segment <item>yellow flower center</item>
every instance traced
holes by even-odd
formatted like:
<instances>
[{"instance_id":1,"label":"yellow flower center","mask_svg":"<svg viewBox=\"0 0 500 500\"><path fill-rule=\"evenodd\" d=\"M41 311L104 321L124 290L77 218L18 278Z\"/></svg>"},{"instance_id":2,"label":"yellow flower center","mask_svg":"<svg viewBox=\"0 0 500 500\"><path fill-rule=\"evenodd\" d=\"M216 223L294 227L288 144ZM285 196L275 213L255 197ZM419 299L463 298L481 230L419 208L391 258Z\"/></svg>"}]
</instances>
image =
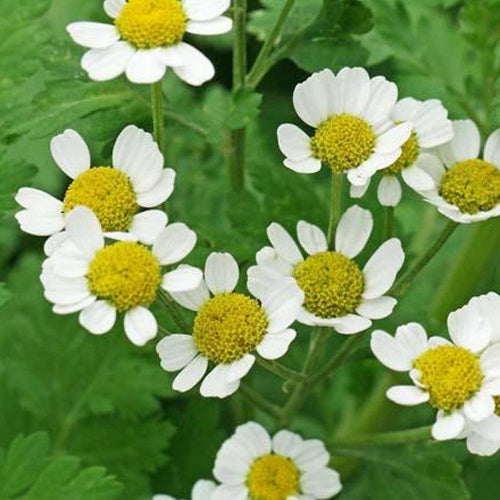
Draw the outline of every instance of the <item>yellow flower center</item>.
<instances>
[{"instance_id":1,"label":"yellow flower center","mask_svg":"<svg viewBox=\"0 0 500 500\"><path fill-rule=\"evenodd\" d=\"M419 155L420 150L417 137L415 133L412 133L409 138L402 146L402 152L400 157L391 165L383 170L383 173L393 175L399 173L403 170L413 165L417 159Z\"/></svg>"},{"instance_id":2,"label":"yellow flower center","mask_svg":"<svg viewBox=\"0 0 500 500\"><path fill-rule=\"evenodd\" d=\"M251 500L285 500L290 496L296 496L299 492L299 481L300 477L298 469L294 462L285 456L268 454L262 456L255 460L252 465L246 481L249 491Z\"/></svg>"},{"instance_id":3,"label":"yellow flower center","mask_svg":"<svg viewBox=\"0 0 500 500\"><path fill-rule=\"evenodd\" d=\"M500 396L494 396L495 406L495 414L498 416L500 416Z\"/></svg>"},{"instance_id":4,"label":"yellow flower center","mask_svg":"<svg viewBox=\"0 0 500 500\"><path fill-rule=\"evenodd\" d=\"M329 118L318 126L315 134L311 141L311 149L314 157L326 164L336 173L341 173L347 170L355 168L359 166L370 157L374 149L376 140L373 129L369 123L360 118L346 114L340 114Z\"/></svg>"},{"instance_id":5,"label":"yellow flower center","mask_svg":"<svg viewBox=\"0 0 500 500\"><path fill-rule=\"evenodd\" d=\"M104 232L117 231L127 231L131 225L132 219L138 209L137 198L131 182L126 174L115 168L109 167L96 167L85 171L74 180L67 190L64 199L64 212L68 214L76 205L83 205L91 209L98 218Z\"/></svg>"},{"instance_id":6,"label":"yellow flower center","mask_svg":"<svg viewBox=\"0 0 500 500\"><path fill-rule=\"evenodd\" d=\"M494 165L480 159L473 159L460 162L455 165L446 172L441 181L440 194L447 202L456 206L464 213L474 214L480 211L487 211L495 207L500 201L500 170Z\"/></svg>"},{"instance_id":7,"label":"yellow flower center","mask_svg":"<svg viewBox=\"0 0 500 500\"><path fill-rule=\"evenodd\" d=\"M205 303L198 312L194 322L193 333L194 341L199 352L216 364L225 364L241 359L244 355L253 351L260 343L265 335L268 324L267 315L257 301L240 293L218 294Z\"/></svg>"},{"instance_id":8,"label":"yellow flower center","mask_svg":"<svg viewBox=\"0 0 500 500\"><path fill-rule=\"evenodd\" d=\"M115 22L117 28L123 38L135 46L143 49L173 45L181 41L186 30L187 17L179 0L129 0L123 8Z\"/></svg>"},{"instance_id":9,"label":"yellow flower center","mask_svg":"<svg viewBox=\"0 0 500 500\"><path fill-rule=\"evenodd\" d=\"M133 242L117 242L98 251L91 263L87 275L88 284L92 293L100 299L108 300L121 313L138 306L148 305L154 301L162 279L160 263L153 253L143 245Z\"/></svg>"},{"instance_id":10,"label":"yellow flower center","mask_svg":"<svg viewBox=\"0 0 500 500\"><path fill-rule=\"evenodd\" d=\"M484 376L481 369L478 356L464 348L450 345L444 345L425 351L414 363L414 367L420 371L422 384L429 392L431 404L437 408L449 412L458 409L480 389Z\"/></svg>"},{"instance_id":11,"label":"yellow flower center","mask_svg":"<svg viewBox=\"0 0 500 500\"><path fill-rule=\"evenodd\" d=\"M360 303L362 294L364 290L364 277L356 263L347 257L339 253L331 251L327 251L310 256L304 261L297 265L294 271L294 276L305 295L304 308L319 317L324 318L340 317L353 312Z\"/></svg>"}]
</instances>

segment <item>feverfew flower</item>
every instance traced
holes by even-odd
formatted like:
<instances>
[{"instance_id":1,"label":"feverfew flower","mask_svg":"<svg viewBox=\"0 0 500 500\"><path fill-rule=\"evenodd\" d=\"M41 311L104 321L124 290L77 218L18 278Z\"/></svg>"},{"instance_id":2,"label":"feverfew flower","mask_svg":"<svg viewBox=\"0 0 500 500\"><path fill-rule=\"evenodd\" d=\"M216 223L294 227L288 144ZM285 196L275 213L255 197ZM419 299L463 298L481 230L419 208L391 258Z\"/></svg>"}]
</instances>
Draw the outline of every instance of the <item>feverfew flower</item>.
<instances>
[{"instance_id":1,"label":"feverfew flower","mask_svg":"<svg viewBox=\"0 0 500 500\"><path fill-rule=\"evenodd\" d=\"M400 202L402 193L401 185L396 174L401 174L403 180L411 187L421 190L426 190L434 188L434 180L425 170L423 166L430 163L435 163L435 159L432 155L430 149L444 144L450 141L453 136L452 124L448 117L448 113L439 100L433 99L422 102L412 98L404 98L397 103L391 115L391 119L396 123L409 122L412 126L412 132L409 138L402 146L402 154L393 164L381 170L383 175L378 187L378 198L380 203L385 206L395 206ZM351 197L361 197L366 191L370 183L368 182L363 186L351 186Z\"/></svg>"},{"instance_id":2,"label":"feverfew flower","mask_svg":"<svg viewBox=\"0 0 500 500\"><path fill-rule=\"evenodd\" d=\"M415 385L394 386L387 391L388 398L401 405L410 406L428 402L438 410L436 421L432 428L432 436L439 441L463 437L475 430L484 438L493 441L500 441L500 419L495 417L496 405L495 396L500 395L500 343L490 344L493 337L491 318L499 313L491 310L488 316L481 313L479 307L473 306L460 309L448 315L448 328L452 342L440 337L432 337L428 339L424 328L416 323L410 323L397 328L395 338L381 330L373 332L371 339L371 348L375 356L386 366L396 371L408 371ZM499 325L497 316L495 328L498 336Z\"/></svg>"},{"instance_id":3,"label":"feverfew flower","mask_svg":"<svg viewBox=\"0 0 500 500\"><path fill-rule=\"evenodd\" d=\"M339 222L335 237L335 250L328 249L326 236L320 228L301 220L297 225L298 240L308 256L304 258L297 245L287 231L279 224L273 222L266 230L272 247L265 247L257 253L257 264L248 270L248 287L253 294L259 297L272 285L280 282L287 277L291 277L306 295L301 312L297 320L305 325L328 326L343 334L353 334L369 328L372 320L387 317L396 305L396 299L384 295L391 287L404 261L404 253L399 239L393 238L383 243L367 262L362 270L353 259L363 250L372 232L373 220L371 212L354 205L346 211Z\"/></svg>"},{"instance_id":4,"label":"feverfew flower","mask_svg":"<svg viewBox=\"0 0 500 500\"><path fill-rule=\"evenodd\" d=\"M172 297L181 305L196 312L192 335L178 334L167 336L157 346L162 368L168 371L180 371L173 383L173 389L182 392L190 390L204 377L210 362L215 366L202 382L200 391L203 396L224 398L234 393L239 387L241 379L249 372L255 361L254 350L265 359L278 359L286 353L290 344L296 336L296 332L288 327L295 321L303 300L303 294L292 280L284 280L275 287L271 287L263 296L260 303L252 297L234 291L239 279L239 269L235 260L229 253L212 253L207 259L204 272L205 279L195 291L171 293Z\"/></svg>"},{"instance_id":5,"label":"feverfew flower","mask_svg":"<svg viewBox=\"0 0 500 500\"><path fill-rule=\"evenodd\" d=\"M81 64L92 80L103 81L114 79L124 73L131 82L147 84L160 81L165 74L167 67L171 67L176 75L189 84L198 86L213 78L215 71L211 61L197 49L183 41L186 33L201 35L215 35L229 32L232 27L232 20L222 15L230 6L230 0L104 0L104 10L114 20L113 24L90 22L75 22L66 27L74 42L90 50L84 54Z\"/></svg>"},{"instance_id":6,"label":"feverfew flower","mask_svg":"<svg viewBox=\"0 0 500 500\"><path fill-rule=\"evenodd\" d=\"M339 475L336 471L328 467L330 456L323 443L315 439L304 440L297 434L284 430L280 431L271 438L265 429L257 423L250 422L238 427L233 436L224 443L218 453L213 473L221 485L217 487L210 500L225 500L229 499L248 500L256 499L269 500L312 500L329 499L338 494L342 488Z\"/></svg>"},{"instance_id":7,"label":"feverfew flower","mask_svg":"<svg viewBox=\"0 0 500 500\"><path fill-rule=\"evenodd\" d=\"M91 333L99 335L108 332L115 324L117 313L124 313L124 326L127 337L135 344L141 346L156 336L158 327L154 316L147 307L155 301L160 288L172 292L183 291L196 288L201 282L202 272L189 266L181 266L176 270L164 273L161 266L169 266L180 261L191 252L196 242L196 234L183 223L170 224L161 232L151 248L133 241L120 241L105 246L105 236L95 215L88 207L78 206L68 214L66 222L67 238L44 263L41 278L46 299L54 304L53 311L57 314L68 314L79 312L79 323Z\"/></svg>"},{"instance_id":8,"label":"feverfew flower","mask_svg":"<svg viewBox=\"0 0 500 500\"><path fill-rule=\"evenodd\" d=\"M416 190L429 202L438 207L439 212L457 223L470 223L500 216L500 128L493 132L486 141L482 160L480 156L481 142L478 127L470 120L459 120L453 122L454 135L453 140L439 148L439 154L447 169L436 159L420 166L434 179L434 187L428 190L420 189L418 184L411 186Z\"/></svg>"},{"instance_id":9,"label":"feverfew flower","mask_svg":"<svg viewBox=\"0 0 500 500\"><path fill-rule=\"evenodd\" d=\"M211 496L215 489L217 485L213 481L207 480L198 480L195 484L192 490L191 495L191 500L210 500ZM178 500L173 497L168 495L158 494L153 496L152 500Z\"/></svg>"},{"instance_id":10,"label":"feverfew flower","mask_svg":"<svg viewBox=\"0 0 500 500\"><path fill-rule=\"evenodd\" d=\"M148 133L130 124L121 132L114 145L112 162L113 166L101 166L91 167L91 159L89 149L81 136L73 130L68 130L52 139L50 147L52 155L57 165L72 181L66 191L62 201L40 190L31 188L21 188L16 195L16 201L25 209L18 212L16 216L22 230L30 234L41 236L50 236L45 245L45 250L48 255L66 238L65 230L67 214L78 205L87 206L95 213L106 236L115 239L135 239L146 244L152 244L167 223L167 215L161 210L147 210L139 212L140 207L149 208L158 206L167 200L174 190L175 172L168 168L164 169L164 158L152 136Z\"/></svg>"},{"instance_id":11,"label":"feverfew flower","mask_svg":"<svg viewBox=\"0 0 500 500\"><path fill-rule=\"evenodd\" d=\"M397 100L397 89L395 84L380 76L370 78L366 70L362 68L344 68L335 76L329 69L315 73L304 82L296 86L293 96L293 101L296 112L305 123L316 130L312 139L298 127L291 124L281 125L278 130L278 140L280 149L286 157L285 166L297 172L310 174L319 171L322 163L331 168L334 173L346 173L351 184L364 186L375 172L389 166L400 157L402 146L411 135L411 123L394 124L390 117Z\"/></svg>"}]
</instances>

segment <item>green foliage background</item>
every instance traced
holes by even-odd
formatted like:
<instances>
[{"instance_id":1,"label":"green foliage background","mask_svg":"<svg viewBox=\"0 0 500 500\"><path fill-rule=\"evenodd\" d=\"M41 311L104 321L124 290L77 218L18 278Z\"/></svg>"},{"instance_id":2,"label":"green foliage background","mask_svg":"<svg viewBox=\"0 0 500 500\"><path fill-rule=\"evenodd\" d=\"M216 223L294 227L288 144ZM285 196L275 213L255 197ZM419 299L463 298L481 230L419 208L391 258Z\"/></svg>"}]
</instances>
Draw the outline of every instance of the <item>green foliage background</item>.
<instances>
[{"instance_id":1,"label":"green foliage background","mask_svg":"<svg viewBox=\"0 0 500 500\"><path fill-rule=\"evenodd\" d=\"M237 424L254 417L272 429L272 422L237 396L225 401L204 400L194 392L183 396L170 392L170 376L160 369L153 345L139 350L128 343L119 327L105 337L93 337L80 328L75 317L55 317L43 297L39 280L42 240L22 234L15 223L13 194L21 186L32 185L61 196L67 183L51 160L48 147L50 137L70 127L79 131L90 143L95 164L108 164L114 138L130 121L151 131L148 88L133 86L123 79L106 83L89 82L78 64L83 51L68 40L64 25L77 20L105 20L101 0L0 0L0 282L0 353L0 499L95 500L147 498L159 491L186 498L195 480L210 476L216 450ZM168 164L178 171L177 188L167 208L171 219L187 222L199 234L199 245L189 262L199 266L211 250L230 250L245 269L265 242L265 225L276 219L292 230L300 218L326 227L328 212L328 173L304 177L284 169L274 136L279 123L296 120L291 101L293 86L310 72L327 67L366 65L372 74L383 74L397 82L401 96L440 97L454 118L474 118L484 135L500 126L500 0L297 0L272 58L275 66L255 90L230 95L232 35L197 40L215 63L217 80L200 89L189 88L169 74L165 81ZM495 499L500 458L472 458L461 444L332 449L333 465L343 472L343 499ZM384 389L396 379L371 358L365 339L349 364L334 379L312 395L306 408L291 425L306 436L322 438L327 442L342 441L361 432L401 429L428 424L433 413L428 409L400 409L383 398ZM420 275L391 318L379 324L391 332L401 322L420 321L433 333L445 334L445 316L472 296L498 288L499 222L493 221L460 228L435 261ZM397 230L407 252L407 263L427 246L446 221L409 191L405 192L404 203L396 210ZM228 191L227 168L230 131L247 126L247 190L236 195ZM284 0L250 1L249 49L252 60L281 10ZM257 368L250 375L253 385L278 403L285 398L279 379ZM367 255L382 241L382 215L373 188L360 204L374 211L377 223ZM307 347L308 333L303 330L284 363L299 367ZM333 335L325 352L333 353L344 339ZM158 315L171 327L168 316L158 308Z\"/></svg>"}]
</instances>

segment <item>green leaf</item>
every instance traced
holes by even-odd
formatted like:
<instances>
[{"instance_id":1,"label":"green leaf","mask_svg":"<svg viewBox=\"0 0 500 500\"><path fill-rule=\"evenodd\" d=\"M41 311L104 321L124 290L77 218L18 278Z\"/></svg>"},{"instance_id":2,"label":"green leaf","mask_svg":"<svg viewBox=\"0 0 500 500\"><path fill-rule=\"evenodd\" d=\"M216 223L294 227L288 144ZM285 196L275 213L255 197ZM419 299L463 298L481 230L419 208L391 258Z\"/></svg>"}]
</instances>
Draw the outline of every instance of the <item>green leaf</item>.
<instances>
[{"instance_id":1,"label":"green leaf","mask_svg":"<svg viewBox=\"0 0 500 500\"><path fill-rule=\"evenodd\" d=\"M11 298L11 294L4 283L0 283L0 307L1 307L7 303L10 299Z\"/></svg>"},{"instance_id":2,"label":"green leaf","mask_svg":"<svg viewBox=\"0 0 500 500\"><path fill-rule=\"evenodd\" d=\"M79 459L67 456L50 457L49 435L45 432L38 432L25 437L21 435L15 438L7 451L0 459L0 499L5 500L15 498L19 500L77 500L85 498L91 498L97 500L110 500L119 498L123 487L111 476L107 475L105 469L101 467L81 468Z\"/></svg>"}]
</instances>

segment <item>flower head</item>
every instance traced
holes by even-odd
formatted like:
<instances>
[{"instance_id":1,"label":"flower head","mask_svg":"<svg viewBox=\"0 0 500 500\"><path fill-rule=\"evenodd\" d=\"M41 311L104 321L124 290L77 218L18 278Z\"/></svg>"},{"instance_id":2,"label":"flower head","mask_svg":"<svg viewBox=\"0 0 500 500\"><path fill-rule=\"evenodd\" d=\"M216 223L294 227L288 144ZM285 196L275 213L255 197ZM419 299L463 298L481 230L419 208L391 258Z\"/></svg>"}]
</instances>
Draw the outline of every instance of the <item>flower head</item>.
<instances>
[{"instance_id":1,"label":"flower head","mask_svg":"<svg viewBox=\"0 0 500 500\"><path fill-rule=\"evenodd\" d=\"M216 488L210 500L222 500L228 498L237 498L243 500L259 499L266 500L286 500L300 498L315 500L333 498L341 489L339 474L328 466L330 455L321 441L313 439L305 440L296 434L285 430L280 431L271 438L265 429L257 423L250 422L238 427L233 435L222 446L218 453L213 473L221 485Z\"/></svg>"},{"instance_id":2,"label":"flower head","mask_svg":"<svg viewBox=\"0 0 500 500\"><path fill-rule=\"evenodd\" d=\"M134 239L146 244L152 244L167 223L167 216L162 210L151 210L139 211L141 207L148 208L158 206L169 198L174 189L175 173L172 169L164 168L164 158L150 134L130 124L123 130L117 139L113 151L112 166L103 166L91 167L91 159L89 150L85 142L77 132L69 129L51 140L51 152L57 166L72 180L62 200L57 199L49 194L34 188L21 188L16 195L16 201L24 208L15 215L22 230L30 234L41 236L50 236L45 245L45 251L49 256L67 236L65 231L67 216L76 206L86 206L94 212L106 237L117 239Z\"/></svg>"},{"instance_id":3,"label":"flower head","mask_svg":"<svg viewBox=\"0 0 500 500\"><path fill-rule=\"evenodd\" d=\"M180 371L173 383L173 389L182 392L192 389L204 376L210 363L215 366L202 382L200 391L203 396L224 398L232 394L239 388L240 380L248 373L255 361L254 351L266 359L277 359L286 353L290 344L296 336L296 332L288 327L295 321L303 299L303 294L292 280L284 280L278 285L269 289L260 302L251 297L235 291L239 278L238 266L232 255L225 253L212 253L207 259L205 267L205 279L196 290L172 293L172 297L181 305L196 312L192 334L177 334L166 337L156 347L165 371Z\"/></svg>"},{"instance_id":4,"label":"flower head","mask_svg":"<svg viewBox=\"0 0 500 500\"><path fill-rule=\"evenodd\" d=\"M115 325L117 313L124 313L125 333L133 343L140 346L156 336L158 327L155 318L148 308L155 300L161 288L171 293L193 289L200 285L202 272L189 266L181 266L176 270L164 274L162 266L171 265L180 261L192 250L196 242L196 234L182 223L171 224L161 231L152 248L133 241L119 241L105 246L105 235L95 214L88 207L78 206L67 215L67 237L44 263L41 276L45 297L54 304L53 311L58 314L68 314L79 312L79 323L92 334L105 334Z\"/></svg>"},{"instance_id":5,"label":"flower head","mask_svg":"<svg viewBox=\"0 0 500 500\"><path fill-rule=\"evenodd\" d=\"M500 393L500 343L491 343L498 334L500 327L498 320L498 308L500 297L494 293L475 300L468 305L448 315L448 328L452 342L440 337L428 337L422 326L416 323L410 323L399 327L394 337L380 330L373 332L371 339L371 348L376 357L386 366L396 371L408 371L415 385L407 386L394 386L387 391L388 398L399 404L409 406L427 402L438 410L436 421L432 429L433 437L439 441L465 436L478 428L481 437L500 441L500 419L495 418L496 398ZM486 419L487 425L481 425Z\"/></svg>"},{"instance_id":6,"label":"flower head","mask_svg":"<svg viewBox=\"0 0 500 500\"><path fill-rule=\"evenodd\" d=\"M421 168L427 172L434 180L434 186L429 189L425 189L416 182L412 187L422 195L427 202L434 204L443 215L458 223L469 223L486 220L500 215L500 128L492 133L487 140L482 158L480 156L480 135L477 126L470 120L458 120L453 122L454 135L453 140L439 148L439 153L445 168L436 156L421 164Z\"/></svg>"},{"instance_id":7,"label":"flower head","mask_svg":"<svg viewBox=\"0 0 500 500\"><path fill-rule=\"evenodd\" d=\"M396 123L409 122L412 126L412 134L402 146L402 154L394 163L381 170L382 177L378 187L378 198L380 203L385 206L396 206L401 199L402 191L397 175L401 174L402 179L412 188L422 190L432 189L434 185L434 180L425 170L424 166L435 161L432 155L431 148L435 148L448 142L453 138L452 122L448 119L448 113L439 100L433 99L421 101L411 98L405 98L397 102L391 115L391 119ZM369 185L369 181L363 186L351 186L351 197L362 197Z\"/></svg>"},{"instance_id":8,"label":"flower head","mask_svg":"<svg viewBox=\"0 0 500 500\"><path fill-rule=\"evenodd\" d=\"M355 205L345 212L338 225L335 237L335 250L328 249L326 236L320 228L301 220L297 225L298 238L307 255L305 259L296 243L283 227L276 223L269 225L267 232L272 247L266 247L257 253L257 264L248 270L248 288L257 296L264 294L268 287L288 277L292 278L304 293L305 298L298 321L308 325L329 326L344 334L357 333L370 327L372 319L384 318L390 314L397 303L396 299L384 295L391 287L404 261L404 254L399 239L393 238L381 245L362 270L354 259L364 248L372 232L373 220L371 213Z\"/></svg>"},{"instance_id":9,"label":"flower head","mask_svg":"<svg viewBox=\"0 0 500 500\"><path fill-rule=\"evenodd\" d=\"M355 185L365 185L370 177L377 171L389 166L400 157L402 145L408 140L411 132L411 123L402 123L396 126L389 118L397 99L397 88L394 84L379 76L371 79L364 68L344 68L335 76L329 69L315 73L304 82L296 86L293 96L294 107L300 118L308 125L316 129L312 139L298 127L291 124L281 125L278 130L278 140L280 149L286 157L285 166L299 173L313 173L319 171L322 163L337 173L346 173L350 182Z\"/></svg>"},{"instance_id":10,"label":"flower head","mask_svg":"<svg viewBox=\"0 0 500 500\"><path fill-rule=\"evenodd\" d=\"M171 67L176 75L189 84L199 86L214 77L215 70L210 60L194 47L183 41L186 34L209 35L224 34L232 29L232 20L222 15L229 7L231 0L105 0L104 7L107 14L114 20L114 24L90 22L77 22L69 24L67 29L73 40L80 45L90 50L83 56L81 64L91 79L99 81L111 80L125 73L128 79L135 83L153 83L161 80L165 74L167 67Z\"/></svg>"}]
</instances>

